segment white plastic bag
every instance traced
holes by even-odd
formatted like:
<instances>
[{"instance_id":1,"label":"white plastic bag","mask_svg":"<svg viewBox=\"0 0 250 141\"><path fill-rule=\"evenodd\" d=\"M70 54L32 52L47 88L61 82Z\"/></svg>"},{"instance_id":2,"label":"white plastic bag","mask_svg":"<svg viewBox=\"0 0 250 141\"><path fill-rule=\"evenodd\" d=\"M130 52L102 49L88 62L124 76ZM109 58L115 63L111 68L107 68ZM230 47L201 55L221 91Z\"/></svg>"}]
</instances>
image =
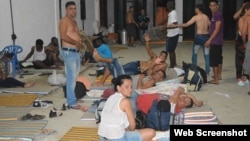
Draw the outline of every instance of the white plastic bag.
<instances>
[{"instance_id":1,"label":"white plastic bag","mask_svg":"<svg viewBox=\"0 0 250 141\"><path fill-rule=\"evenodd\" d=\"M62 74L57 74L55 69L54 71L53 69L53 73L52 74L48 76L48 83L51 85L65 85L66 83L66 79L64 75Z\"/></svg>"}]
</instances>

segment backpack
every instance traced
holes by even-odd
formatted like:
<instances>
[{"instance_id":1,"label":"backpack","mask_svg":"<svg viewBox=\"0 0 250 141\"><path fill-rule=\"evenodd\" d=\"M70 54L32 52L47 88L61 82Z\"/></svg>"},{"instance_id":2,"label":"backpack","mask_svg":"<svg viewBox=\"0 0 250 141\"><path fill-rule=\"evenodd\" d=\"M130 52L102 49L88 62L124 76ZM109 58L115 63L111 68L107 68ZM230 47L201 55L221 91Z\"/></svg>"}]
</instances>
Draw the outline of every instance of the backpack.
<instances>
[{"instance_id":1,"label":"backpack","mask_svg":"<svg viewBox=\"0 0 250 141\"><path fill-rule=\"evenodd\" d=\"M136 125L136 129L141 129L146 127L147 118L147 114L142 111L143 110L138 110L136 113L136 119L135 117Z\"/></svg>"},{"instance_id":2,"label":"backpack","mask_svg":"<svg viewBox=\"0 0 250 141\"><path fill-rule=\"evenodd\" d=\"M154 129L160 131L165 131L169 130L170 126L170 119L171 115L170 108L171 110L171 105L169 101L164 99L158 101L156 98L153 102L151 107L147 115L146 127Z\"/></svg>"},{"instance_id":3,"label":"backpack","mask_svg":"<svg viewBox=\"0 0 250 141\"><path fill-rule=\"evenodd\" d=\"M189 91L193 91L191 92L198 91L201 89L203 83L203 79L201 75L199 67L195 65L190 64L188 68L187 66L184 70L185 72L184 76L184 80L183 83L187 85L188 92Z\"/></svg>"},{"instance_id":4,"label":"backpack","mask_svg":"<svg viewBox=\"0 0 250 141\"><path fill-rule=\"evenodd\" d=\"M98 100L96 104L97 106L96 111L95 109L95 114L96 124L99 124L101 121L101 113L107 100L108 99L101 99L99 100Z\"/></svg>"},{"instance_id":5,"label":"backpack","mask_svg":"<svg viewBox=\"0 0 250 141\"><path fill-rule=\"evenodd\" d=\"M87 91L88 91L85 86L82 82L76 81L75 91L75 95L77 99L79 99L85 96ZM66 99L67 95L66 92L67 94L66 89L66 85L63 86L64 96Z\"/></svg>"}]
</instances>

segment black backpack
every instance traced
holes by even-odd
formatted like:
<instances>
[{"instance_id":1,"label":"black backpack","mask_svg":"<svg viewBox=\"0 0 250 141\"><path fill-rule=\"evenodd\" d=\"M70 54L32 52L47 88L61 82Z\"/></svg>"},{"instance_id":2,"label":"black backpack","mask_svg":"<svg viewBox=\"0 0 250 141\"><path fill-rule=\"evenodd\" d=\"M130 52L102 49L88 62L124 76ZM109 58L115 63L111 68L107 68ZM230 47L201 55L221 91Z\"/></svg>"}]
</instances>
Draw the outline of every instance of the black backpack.
<instances>
[{"instance_id":1,"label":"black backpack","mask_svg":"<svg viewBox=\"0 0 250 141\"><path fill-rule=\"evenodd\" d=\"M151 107L147 115L147 120L146 127L154 129L158 131L165 131L169 130L170 126L171 111L171 105L169 101L167 100L159 100L159 102L156 98L153 102Z\"/></svg>"},{"instance_id":2,"label":"black backpack","mask_svg":"<svg viewBox=\"0 0 250 141\"><path fill-rule=\"evenodd\" d=\"M88 91L85 86L82 82L76 81L75 92L76 98L79 99L80 99L85 96L87 91ZM67 85L63 86L64 95L65 99L67 97L66 90L66 86Z\"/></svg>"},{"instance_id":3,"label":"black backpack","mask_svg":"<svg viewBox=\"0 0 250 141\"><path fill-rule=\"evenodd\" d=\"M204 70L198 66L192 64L188 64L184 62L183 63L183 69L185 72L184 76L184 80L183 83L186 84L187 84L187 88L188 90L193 92L194 91L199 91L202 87L203 84L207 82L207 78L206 74Z\"/></svg>"}]
</instances>

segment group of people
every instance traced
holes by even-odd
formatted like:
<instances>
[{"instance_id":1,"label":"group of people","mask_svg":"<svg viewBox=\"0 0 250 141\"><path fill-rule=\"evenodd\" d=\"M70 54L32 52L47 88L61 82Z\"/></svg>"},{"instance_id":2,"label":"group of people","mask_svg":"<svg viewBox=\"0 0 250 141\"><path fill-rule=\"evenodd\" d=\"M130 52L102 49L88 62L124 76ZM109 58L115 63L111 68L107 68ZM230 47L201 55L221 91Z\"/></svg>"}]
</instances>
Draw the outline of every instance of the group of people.
<instances>
[{"instance_id":1,"label":"group of people","mask_svg":"<svg viewBox=\"0 0 250 141\"><path fill-rule=\"evenodd\" d=\"M170 55L170 66L172 67L176 66L176 59L175 50L177 45L179 34L178 28L182 28L187 27L195 23L196 25L196 32L194 41L193 45L192 58L192 64L197 65L197 55L200 48L203 48L203 50L205 61L205 70L208 75L210 72L210 67L212 67L213 73L213 77L212 75L213 80L209 81L209 83L214 84L219 84L219 80L221 80L222 62L223 58L222 54L223 38L223 29L224 23L222 15L219 9L219 2L216 0L211 0L209 5L212 15L211 22L208 17L204 12L204 6L201 4L197 4L195 7L195 11L196 15L191 18L188 22L182 24L178 24L177 15L173 1L169 1L167 5L168 9L170 10L168 16L168 31L166 43L166 49Z\"/></svg>"},{"instance_id":2,"label":"group of people","mask_svg":"<svg viewBox=\"0 0 250 141\"><path fill-rule=\"evenodd\" d=\"M137 32L136 34L137 28L139 28L139 37L142 45L143 44L145 43L144 40L143 36L146 32L148 28L149 22L150 24L150 19L146 14L145 10L143 9L141 9L140 14L136 20L134 17L134 6L130 6L128 11L126 15L126 24L127 38L128 46L135 47L134 44L134 40L137 36Z\"/></svg>"},{"instance_id":3,"label":"group of people","mask_svg":"<svg viewBox=\"0 0 250 141\"><path fill-rule=\"evenodd\" d=\"M115 93L109 97L104 107L101 118L101 122L98 131L101 140L151 140L155 135L155 130L147 128L139 130L135 130L135 119L134 110L135 100L131 97L136 97L136 93L133 92L134 89L143 89L155 86L156 82L162 81L166 76L166 68L168 67L166 61L168 54L166 51L162 51L159 55L153 52L149 44L150 36L145 33L144 38L147 52L150 58L148 61L137 61L128 63L124 65L120 64L117 58L113 57L112 53L108 45L99 38L95 39L93 42L94 47L93 56L97 62L102 62L105 68L105 72L103 78L111 74L115 77L112 81ZM59 25L60 36L62 40L62 53L65 64L66 74L66 80L67 102L71 108L86 111L88 107L80 105L74 94L75 80L79 74L80 60L79 51L83 48L82 46L78 27L74 19L76 12L76 5L74 1L70 1L65 4L66 11L66 15L61 18ZM169 100L170 102L176 104L176 107L182 108L189 107L194 104L198 106L202 106L202 101L195 98L193 95L185 93L183 88L179 87L174 94ZM137 80L132 77L136 75ZM123 72L120 74L115 74L118 72ZM105 80L100 83L105 83Z\"/></svg>"},{"instance_id":4,"label":"group of people","mask_svg":"<svg viewBox=\"0 0 250 141\"><path fill-rule=\"evenodd\" d=\"M20 61L21 63L25 62L33 56L33 61L32 61L34 68L39 69L44 69L51 68L62 69L59 67L64 65L64 63L60 57L60 50L58 40L56 37L53 37L52 36L51 41L47 46L44 46L44 43L42 39L37 39L35 43L35 46L32 46L30 51L25 58L21 61Z\"/></svg>"}]
</instances>

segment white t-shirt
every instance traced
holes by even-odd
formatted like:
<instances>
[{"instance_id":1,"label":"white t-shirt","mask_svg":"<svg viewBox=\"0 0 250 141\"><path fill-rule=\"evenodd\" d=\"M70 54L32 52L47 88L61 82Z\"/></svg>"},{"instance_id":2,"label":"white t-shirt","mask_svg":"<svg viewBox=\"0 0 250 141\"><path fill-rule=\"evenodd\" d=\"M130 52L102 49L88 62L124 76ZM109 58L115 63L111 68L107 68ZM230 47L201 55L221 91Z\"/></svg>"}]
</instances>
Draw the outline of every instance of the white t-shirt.
<instances>
[{"instance_id":1,"label":"white t-shirt","mask_svg":"<svg viewBox=\"0 0 250 141\"><path fill-rule=\"evenodd\" d=\"M35 49L33 56L33 61L38 61L36 60L43 61L46 59L46 54L44 50L45 47L43 47L42 51L38 52L36 49L36 46Z\"/></svg>"},{"instance_id":2,"label":"white t-shirt","mask_svg":"<svg viewBox=\"0 0 250 141\"><path fill-rule=\"evenodd\" d=\"M168 15L168 25L172 24L176 22L178 22L177 14L175 10L172 10ZM167 37L171 37L175 36L179 34L179 28L176 28L172 29L168 29L167 32Z\"/></svg>"},{"instance_id":3,"label":"white t-shirt","mask_svg":"<svg viewBox=\"0 0 250 141\"><path fill-rule=\"evenodd\" d=\"M123 137L126 131L125 130L129 125L128 119L126 113L121 110L119 104L120 106L120 101L125 97L121 94L116 92L116 93L110 96L106 102L102 112L101 115L101 122L98 129L98 134L103 137L105 137L109 139L118 139Z\"/></svg>"}]
</instances>

